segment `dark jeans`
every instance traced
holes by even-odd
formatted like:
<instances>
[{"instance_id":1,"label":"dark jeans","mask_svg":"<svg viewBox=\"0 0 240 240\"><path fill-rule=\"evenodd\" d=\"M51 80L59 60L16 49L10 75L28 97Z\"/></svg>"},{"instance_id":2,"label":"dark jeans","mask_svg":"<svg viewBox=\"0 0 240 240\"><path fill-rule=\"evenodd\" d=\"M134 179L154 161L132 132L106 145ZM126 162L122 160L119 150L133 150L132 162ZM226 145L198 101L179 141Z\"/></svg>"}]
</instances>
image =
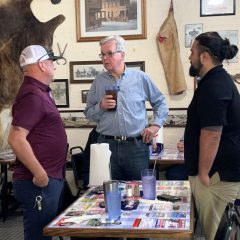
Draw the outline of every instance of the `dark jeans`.
<instances>
[{"instance_id":1,"label":"dark jeans","mask_svg":"<svg viewBox=\"0 0 240 240\"><path fill-rule=\"evenodd\" d=\"M149 149L148 145L141 140L129 141L118 141L110 139L107 139L100 135L98 139L98 143L109 143L109 147L111 152L112 152L110 161L111 167L111 173L112 179L117 180L123 180L127 181L132 180L141 180L141 170L149 168ZM101 238L107 240L113 239L118 240L122 238ZM127 239L136 240L139 238L128 238ZM141 240L144 240L142 237Z\"/></svg>"},{"instance_id":2,"label":"dark jeans","mask_svg":"<svg viewBox=\"0 0 240 240\"><path fill-rule=\"evenodd\" d=\"M110 151L112 152L110 160L111 168L111 175L113 180L126 180L124 181L133 180L141 180L141 170L149 168L149 148L146 143L141 140L129 141L118 141L111 139L107 139L100 135L98 139L98 143L109 143Z\"/></svg>"},{"instance_id":3,"label":"dark jeans","mask_svg":"<svg viewBox=\"0 0 240 240\"><path fill-rule=\"evenodd\" d=\"M63 180L57 180L49 177L49 183L47 187L41 188L34 185L31 180L22 180L14 181L13 184L14 196L22 206L23 210L24 235L24 240L51 240L53 237L43 237L43 228L55 218L58 210L59 205L59 201L63 188L64 184ZM35 202L36 196L40 196L38 195L42 196L41 207L42 205L42 209L40 212L35 206Z\"/></svg>"}]
</instances>

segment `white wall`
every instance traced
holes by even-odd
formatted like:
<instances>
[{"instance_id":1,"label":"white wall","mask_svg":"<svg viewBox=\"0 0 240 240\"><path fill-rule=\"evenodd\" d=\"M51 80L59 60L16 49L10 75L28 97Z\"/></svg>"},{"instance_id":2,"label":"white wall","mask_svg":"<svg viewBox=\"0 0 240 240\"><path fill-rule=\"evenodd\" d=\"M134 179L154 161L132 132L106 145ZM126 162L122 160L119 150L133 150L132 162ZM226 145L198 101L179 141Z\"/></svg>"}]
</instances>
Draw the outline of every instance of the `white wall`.
<instances>
[{"instance_id":1,"label":"white wall","mask_svg":"<svg viewBox=\"0 0 240 240\"><path fill-rule=\"evenodd\" d=\"M240 26L240 15L239 10L240 0L236 0L236 15L230 16L206 17L200 17L200 0L174 0L174 11L177 24L181 51L181 56L184 68L188 89L184 94L174 96L170 96L168 90L163 70L158 53L156 37L161 25L167 16L170 3L170 0L146 0L147 4L147 39L139 40L127 40L127 48L126 61L145 61L146 71L166 97L169 107L174 108L187 107L193 95L193 79L188 76L189 61L188 58L190 52L189 48L185 48L185 24L203 23L203 31L224 30L238 30ZM69 61L91 61L98 60L99 47L98 42L76 42L76 35L75 6L75 0L62 0L60 4L52 5L50 0L34 0L32 3L32 8L35 15L39 20L45 22L57 15L62 14L67 18L57 29L54 34L54 39L53 48L56 53L58 52L57 43L59 43L62 49L67 42L68 46L65 53L68 63L65 65L58 65L57 67L55 78L60 79L65 78L69 79ZM70 109L84 109L85 105L81 103L81 90L89 89L90 84L70 84L69 88L70 102ZM80 145L85 146L86 138L88 134L89 130L85 129L67 129L70 146ZM166 143L174 146L182 134L183 129L164 129ZM239 62L230 64L225 66L231 74L239 73Z\"/></svg>"}]
</instances>

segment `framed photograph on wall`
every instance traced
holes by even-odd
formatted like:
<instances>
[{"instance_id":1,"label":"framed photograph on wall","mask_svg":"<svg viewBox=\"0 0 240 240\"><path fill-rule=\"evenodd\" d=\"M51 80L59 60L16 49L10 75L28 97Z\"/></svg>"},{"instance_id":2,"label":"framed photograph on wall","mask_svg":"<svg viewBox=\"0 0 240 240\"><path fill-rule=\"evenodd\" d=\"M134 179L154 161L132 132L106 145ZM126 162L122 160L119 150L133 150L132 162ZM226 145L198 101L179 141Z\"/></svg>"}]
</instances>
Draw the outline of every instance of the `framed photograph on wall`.
<instances>
[{"instance_id":1,"label":"framed photograph on wall","mask_svg":"<svg viewBox=\"0 0 240 240\"><path fill-rule=\"evenodd\" d=\"M187 108L171 108L170 107L169 112L166 122L164 126L167 127L184 127L186 126L187 116Z\"/></svg>"},{"instance_id":2,"label":"framed photograph on wall","mask_svg":"<svg viewBox=\"0 0 240 240\"><path fill-rule=\"evenodd\" d=\"M57 107L69 107L69 92L68 83L68 79L55 79L50 85L51 90L52 88L52 93L55 103Z\"/></svg>"},{"instance_id":3,"label":"framed photograph on wall","mask_svg":"<svg viewBox=\"0 0 240 240\"><path fill-rule=\"evenodd\" d=\"M99 73L106 71L102 63L102 61L76 61L74 62L70 62L70 83L74 83L72 84L79 83L92 83L92 82Z\"/></svg>"},{"instance_id":4,"label":"framed photograph on wall","mask_svg":"<svg viewBox=\"0 0 240 240\"><path fill-rule=\"evenodd\" d=\"M186 48L190 48L194 40L197 36L203 32L203 24L199 23L200 24L186 24L185 27L185 46Z\"/></svg>"},{"instance_id":5,"label":"framed photograph on wall","mask_svg":"<svg viewBox=\"0 0 240 240\"><path fill-rule=\"evenodd\" d=\"M85 83L92 83L92 82L96 77L99 74L106 71L102 63L102 61L73 61L75 62L70 62L70 83L76 84ZM145 71L145 62L143 61L138 61L134 62L126 62L127 67L135 68L140 70Z\"/></svg>"},{"instance_id":6,"label":"framed photograph on wall","mask_svg":"<svg viewBox=\"0 0 240 240\"><path fill-rule=\"evenodd\" d=\"M82 103L86 103L87 97L87 93L88 95L89 90L83 90L81 91Z\"/></svg>"},{"instance_id":7,"label":"framed photograph on wall","mask_svg":"<svg viewBox=\"0 0 240 240\"><path fill-rule=\"evenodd\" d=\"M126 62L126 66L132 68L139 69L137 70L145 71L145 61L138 61L134 62Z\"/></svg>"},{"instance_id":8,"label":"framed photograph on wall","mask_svg":"<svg viewBox=\"0 0 240 240\"><path fill-rule=\"evenodd\" d=\"M214 16L234 15L235 15L235 8L236 4L235 1L237 0L200 0L200 15L201 17Z\"/></svg>"},{"instance_id":9,"label":"framed photograph on wall","mask_svg":"<svg viewBox=\"0 0 240 240\"><path fill-rule=\"evenodd\" d=\"M83 110L60 110L60 115L62 120L65 127L66 128L92 128L96 126L96 123L91 121L86 118L83 112L85 111Z\"/></svg>"},{"instance_id":10,"label":"framed photograph on wall","mask_svg":"<svg viewBox=\"0 0 240 240\"><path fill-rule=\"evenodd\" d=\"M76 13L77 41L81 42L84 41L98 41L102 38L106 36L115 35L120 35L126 39L145 39L147 35L146 31L146 0L115 1L111 1L87 0L75 0Z\"/></svg>"}]
</instances>

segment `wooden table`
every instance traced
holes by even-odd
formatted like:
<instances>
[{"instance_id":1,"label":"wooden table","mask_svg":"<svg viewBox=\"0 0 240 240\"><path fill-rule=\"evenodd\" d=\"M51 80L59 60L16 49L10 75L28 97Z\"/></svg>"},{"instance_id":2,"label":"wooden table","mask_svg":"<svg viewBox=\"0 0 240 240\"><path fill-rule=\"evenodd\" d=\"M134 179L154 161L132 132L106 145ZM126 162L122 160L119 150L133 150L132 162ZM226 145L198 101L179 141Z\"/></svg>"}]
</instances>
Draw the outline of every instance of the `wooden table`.
<instances>
[{"instance_id":1,"label":"wooden table","mask_svg":"<svg viewBox=\"0 0 240 240\"><path fill-rule=\"evenodd\" d=\"M162 171L166 171L167 169L168 168L174 165L184 164L184 154L183 152L179 152L178 149L170 148L164 148L162 152L158 155L155 154L150 156L150 168L153 168L155 164L155 168L158 174L157 173L157 179L161 179L161 174L159 174Z\"/></svg>"},{"instance_id":2,"label":"wooden table","mask_svg":"<svg viewBox=\"0 0 240 240\"><path fill-rule=\"evenodd\" d=\"M150 158L150 163L153 164L154 164L156 160L156 165L163 165L161 166L167 165L167 166L179 164L184 164L184 154L183 152L179 152L177 149L165 148L164 148L162 152L158 155L151 155Z\"/></svg>"},{"instance_id":3,"label":"wooden table","mask_svg":"<svg viewBox=\"0 0 240 240\"><path fill-rule=\"evenodd\" d=\"M1 174L1 187L0 191L1 199L1 213L3 220L4 221L5 221L7 217L8 207L8 202L9 196L8 189L8 166L14 164L15 162L15 156L11 150L5 150L0 152L0 156Z\"/></svg>"},{"instance_id":4,"label":"wooden table","mask_svg":"<svg viewBox=\"0 0 240 240\"><path fill-rule=\"evenodd\" d=\"M187 239L192 237L193 233L193 207L190 188L188 181L157 181L157 195L163 193L168 193L174 195L181 196L181 201L174 203L156 200L145 200L140 197L131 198L127 198L127 202L134 199L139 200L139 204L136 210L122 210L121 217L115 224L106 224L106 218L105 209L99 207L99 202L103 201L103 193L95 194L92 191L97 189L92 188L85 194L77 200L53 221L44 228L44 234L48 236L77 236L93 238L94 237L123 237L134 238L138 237L145 238L185 238ZM122 183L121 185L123 197L126 192L126 184ZM135 184L142 184L139 182L135 182Z\"/></svg>"}]
</instances>

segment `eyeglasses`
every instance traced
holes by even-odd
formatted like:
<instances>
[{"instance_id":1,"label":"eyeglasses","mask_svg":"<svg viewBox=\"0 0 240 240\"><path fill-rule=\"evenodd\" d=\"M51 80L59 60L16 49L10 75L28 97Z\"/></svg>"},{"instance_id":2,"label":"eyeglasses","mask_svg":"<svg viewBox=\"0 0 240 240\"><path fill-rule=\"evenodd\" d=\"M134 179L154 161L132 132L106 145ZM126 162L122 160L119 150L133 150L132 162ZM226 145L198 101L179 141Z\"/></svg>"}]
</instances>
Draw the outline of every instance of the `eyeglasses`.
<instances>
[{"instance_id":1,"label":"eyeglasses","mask_svg":"<svg viewBox=\"0 0 240 240\"><path fill-rule=\"evenodd\" d=\"M37 61L39 61L44 57L48 55L49 57L54 56L54 54L53 50L52 50L48 52L39 58Z\"/></svg>"},{"instance_id":2,"label":"eyeglasses","mask_svg":"<svg viewBox=\"0 0 240 240\"><path fill-rule=\"evenodd\" d=\"M120 51L114 51L116 52L111 52L103 53L99 54L100 59L103 59L104 57L111 58L114 54L122 52Z\"/></svg>"}]
</instances>

